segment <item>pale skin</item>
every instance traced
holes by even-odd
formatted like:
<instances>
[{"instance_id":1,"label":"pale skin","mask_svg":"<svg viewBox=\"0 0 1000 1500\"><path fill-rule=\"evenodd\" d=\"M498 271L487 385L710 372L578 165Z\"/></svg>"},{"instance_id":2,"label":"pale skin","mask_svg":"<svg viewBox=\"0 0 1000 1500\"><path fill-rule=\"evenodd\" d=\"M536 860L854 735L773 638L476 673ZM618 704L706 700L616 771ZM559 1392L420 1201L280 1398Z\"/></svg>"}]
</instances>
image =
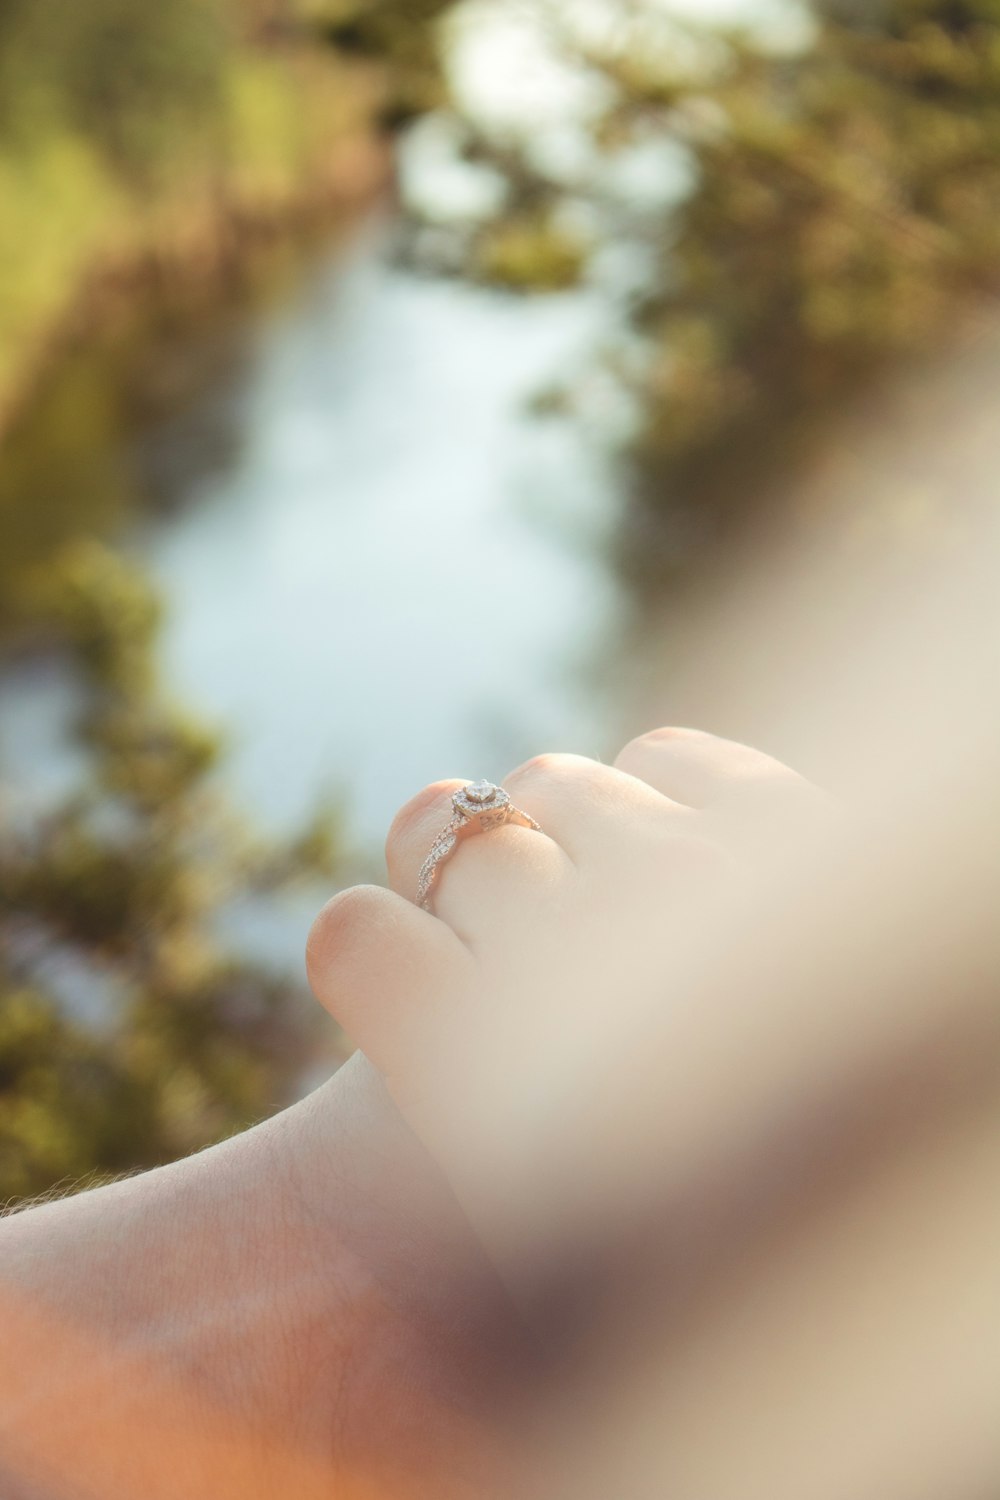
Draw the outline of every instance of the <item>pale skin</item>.
<instances>
[{"instance_id":1,"label":"pale skin","mask_svg":"<svg viewBox=\"0 0 1000 1500\"><path fill-rule=\"evenodd\" d=\"M727 1087L699 1111L704 1043L692 1016L640 1037L634 1065L604 1068L592 1111L615 1145L603 1160L568 1090L566 1118L551 1129L536 1108L569 1016L584 1034L570 1079L591 1080L587 1001L608 991L627 1008L620 981L640 947L635 1020L648 983L673 984L686 930L730 909L784 826L810 838L829 816L819 795L779 763L746 747L685 731L658 731L630 743L612 767L575 757L540 757L503 780L544 832L509 827L466 842L439 878L433 915L414 907L415 874L460 782L437 783L412 800L395 820L386 846L390 889L360 888L338 895L318 918L309 945L309 975L317 994L364 1049L327 1085L297 1107L190 1161L11 1217L0 1230L0 1294L6 1338L0 1368L0 1476L5 1500L186 1495L228 1498L528 1496L542 1461L519 1425L511 1393L545 1380L549 1359L573 1346L586 1367L588 1338L608 1359L607 1308L617 1328L630 1323L635 1241L620 1225L640 1225L645 1265L651 1212L710 1177L717 1190L663 1257L675 1285L697 1264L705 1306L730 1283L713 1245L749 1244L761 1225L739 1200L721 1223L714 1206L731 1201L726 1182L764 1167L772 1120L802 1107L779 1072L759 1074L745 1098ZM569 1241L602 1287L595 1324L552 1322L548 1270L563 1268ZM833 1024L824 1040L824 1088L856 1098L859 1060ZM675 1108L661 1146L641 1065L668 1057L676 1071ZM785 1223L795 1178L774 1193L774 1222ZM642 1151L621 1154L651 1136L656 1152L655 1184ZM761 1275L766 1288L783 1253L778 1245ZM535 1043L532 1066L517 1065L527 1037ZM588 1207L601 1201L599 1232ZM790 1253L802 1256L801 1225Z\"/></svg>"}]
</instances>

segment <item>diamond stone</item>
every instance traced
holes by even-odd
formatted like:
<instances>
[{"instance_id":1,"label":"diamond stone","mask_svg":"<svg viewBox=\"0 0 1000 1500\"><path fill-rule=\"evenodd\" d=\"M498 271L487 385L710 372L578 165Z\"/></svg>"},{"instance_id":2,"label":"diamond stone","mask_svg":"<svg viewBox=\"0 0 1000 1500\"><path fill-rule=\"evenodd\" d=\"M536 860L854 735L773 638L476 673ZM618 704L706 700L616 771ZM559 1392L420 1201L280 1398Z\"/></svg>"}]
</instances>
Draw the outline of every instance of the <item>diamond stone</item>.
<instances>
[{"instance_id":1,"label":"diamond stone","mask_svg":"<svg viewBox=\"0 0 1000 1500\"><path fill-rule=\"evenodd\" d=\"M488 781L481 780L464 787L464 795L469 801L478 804L486 804L493 800L497 791L496 786Z\"/></svg>"}]
</instances>

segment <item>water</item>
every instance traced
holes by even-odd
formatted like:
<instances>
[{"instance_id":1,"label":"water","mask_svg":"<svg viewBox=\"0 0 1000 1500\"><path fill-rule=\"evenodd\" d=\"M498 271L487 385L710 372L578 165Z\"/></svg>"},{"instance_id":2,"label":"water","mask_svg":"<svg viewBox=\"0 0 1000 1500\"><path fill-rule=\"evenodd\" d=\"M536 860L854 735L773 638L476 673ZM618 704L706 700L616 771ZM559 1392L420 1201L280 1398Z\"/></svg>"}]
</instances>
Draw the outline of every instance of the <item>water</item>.
<instances>
[{"instance_id":1,"label":"water","mask_svg":"<svg viewBox=\"0 0 1000 1500\"><path fill-rule=\"evenodd\" d=\"M607 749L615 642L625 604L605 556L618 508L615 474L603 451L572 422L531 414L531 399L587 362L609 313L593 292L525 300L394 268L377 228L347 250L340 241L302 267L296 286L208 329L199 320L187 349L176 328L153 362L168 386L171 362L195 360L180 382L187 396L110 423L91 438L101 463L127 477L118 505L132 514L118 534L156 583L166 609L160 661L167 688L223 732L231 749L220 774L233 800L265 827L281 832L296 826L323 795L337 794L353 846L376 850L398 805L428 781L444 776L499 777L525 756L544 748ZM6 769L27 805L58 795L73 779L77 763L65 745L75 703L60 671L7 672L0 742ZM44 448L59 437L40 429L34 440ZM87 389L102 377L88 366Z\"/></svg>"},{"instance_id":2,"label":"water","mask_svg":"<svg viewBox=\"0 0 1000 1500\"><path fill-rule=\"evenodd\" d=\"M525 756L548 746L604 750L612 675L609 654L624 606L602 546L615 517L616 490L610 465L572 424L531 415L530 397L582 361L598 331L602 306L585 294L526 301L394 270L370 241L347 262L335 253L318 266L296 296L258 328L238 382L228 394L231 459L220 471L188 476L182 502L143 530L137 546L168 604L163 659L167 681L191 705L225 727L233 745L225 773L237 800L272 827L290 827L331 788L342 794L351 835L365 845L380 838L398 805L426 782L442 776L499 776ZM178 414L154 434L160 452L190 447L197 411Z\"/></svg>"}]
</instances>

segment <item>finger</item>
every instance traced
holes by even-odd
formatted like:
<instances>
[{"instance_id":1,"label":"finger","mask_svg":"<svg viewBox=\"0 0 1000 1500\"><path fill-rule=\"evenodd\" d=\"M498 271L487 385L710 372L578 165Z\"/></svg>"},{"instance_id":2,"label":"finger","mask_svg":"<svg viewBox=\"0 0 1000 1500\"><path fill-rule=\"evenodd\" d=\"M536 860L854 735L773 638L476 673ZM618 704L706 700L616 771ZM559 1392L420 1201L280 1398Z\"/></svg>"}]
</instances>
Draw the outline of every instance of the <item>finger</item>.
<instances>
[{"instance_id":1,"label":"finger","mask_svg":"<svg viewBox=\"0 0 1000 1500\"><path fill-rule=\"evenodd\" d=\"M438 870L433 891L434 912L464 932L468 916L480 918L471 925L478 926L516 893L558 877L567 868L567 858L547 834L511 825L465 836ZM413 901L415 897L420 870L437 835L447 826L453 814L452 794L468 783L456 781L432 783L403 807L393 822L386 843L386 859L390 885L395 892Z\"/></svg>"},{"instance_id":2,"label":"finger","mask_svg":"<svg viewBox=\"0 0 1000 1500\"><path fill-rule=\"evenodd\" d=\"M420 1076L425 1053L440 1033L456 1020L476 990L476 961L448 926L388 890L370 886L350 888L334 897L315 919L307 944L307 974L316 997L389 1080Z\"/></svg>"},{"instance_id":3,"label":"finger","mask_svg":"<svg viewBox=\"0 0 1000 1500\"><path fill-rule=\"evenodd\" d=\"M654 788L663 795L694 809L707 808L744 799L799 792L811 784L779 761L751 747L696 730L680 728L661 728L637 737L627 744L615 761L616 768Z\"/></svg>"},{"instance_id":4,"label":"finger","mask_svg":"<svg viewBox=\"0 0 1000 1500\"><path fill-rule=\"evenodd\" d=\"M577 864L585 860L596 848L636 837L637 825L658 833L678 815L688 818L691 810L677 805L644 782L623 771L578 755L548 754L533 758L512 772L503 782L515 803L536 819Z\"/></svg>"},{"instance_id":5,"label":"finger","mask_svg":"<svg viewBox=\"0 0 1000 1500\"><path fill-rule=\"evenodd\" d=\"M399 895L412 901L415 897L420 869L435 839L446 827L452 816L452 795L467 783L455 778L429 784L402 806L391 824L385 843L385 855L389 886Z\"/></svg>"}]
</instances>

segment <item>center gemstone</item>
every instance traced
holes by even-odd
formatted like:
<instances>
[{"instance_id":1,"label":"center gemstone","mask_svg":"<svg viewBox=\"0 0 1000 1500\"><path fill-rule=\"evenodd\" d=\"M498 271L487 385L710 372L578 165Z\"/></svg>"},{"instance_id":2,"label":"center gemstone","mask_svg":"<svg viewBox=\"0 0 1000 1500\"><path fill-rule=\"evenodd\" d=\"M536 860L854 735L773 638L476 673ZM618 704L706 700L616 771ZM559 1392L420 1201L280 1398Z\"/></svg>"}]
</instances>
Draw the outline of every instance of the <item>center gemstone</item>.
<instances>
[{"instance_id":1,"label":"center gemstone","mask_svg":"<svg viewBox=\"0 0 1000 1500\"><path fill-rule=\"evenodd\" d=\"M496 786L488 781L481 780L464 787L465 798L476 804L486 804L493 800L497 791Z\"/></svg>"},{"instance_id":2,"label":"center gemstone","mask_svg":"<svg viewBox=\"0 0 1000 1500\"><path fill-rule=\"evenodd\" d=\"M464 821L472 821L479 830L497 826L505 820L511 799L505 790L486 780L481 780L464 786L453 794L452 803L459 821L458 826Z\"/></svg>"}]
</instances>

